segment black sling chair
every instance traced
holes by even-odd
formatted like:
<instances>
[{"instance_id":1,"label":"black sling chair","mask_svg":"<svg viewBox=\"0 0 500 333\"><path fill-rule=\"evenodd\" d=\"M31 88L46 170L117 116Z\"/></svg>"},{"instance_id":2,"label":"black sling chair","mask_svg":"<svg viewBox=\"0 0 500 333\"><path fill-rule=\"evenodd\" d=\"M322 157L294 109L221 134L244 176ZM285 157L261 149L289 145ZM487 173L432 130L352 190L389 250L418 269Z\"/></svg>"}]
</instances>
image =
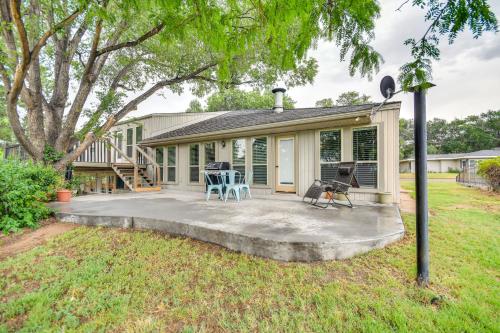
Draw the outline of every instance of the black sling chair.
<instances>
[{"instance_id":1,"label":"black sling chair","mask_svg":"<svg viewBox=\"0 0 500 333\"><path fill-rule=\"evenodd\" d=\"M316 179L307 191L302 200L306 203L306 198L311 200L308 204L322 208L326 208L330 205L336 204L346 206L352 208L353 206L349 198L349 194L348 192L351 187L359 188L359 185L355 176L356 162L340 162L336 174L332 180L325 181ZM348 204L345 204L334 201L335 194L342 194L347 198ZM329 193L329 201L325 204L318 201L324 193Z\"/></svg>"}]
</instances>

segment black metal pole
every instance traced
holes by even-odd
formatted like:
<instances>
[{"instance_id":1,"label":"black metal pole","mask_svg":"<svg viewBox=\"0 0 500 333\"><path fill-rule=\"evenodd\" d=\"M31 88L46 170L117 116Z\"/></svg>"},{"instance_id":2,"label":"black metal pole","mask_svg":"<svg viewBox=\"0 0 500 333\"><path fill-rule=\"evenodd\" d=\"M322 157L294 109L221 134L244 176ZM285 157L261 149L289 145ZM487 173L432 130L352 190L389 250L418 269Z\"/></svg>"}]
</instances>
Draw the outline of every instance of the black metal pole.
<instances>
[{"instance_id":1,"label":"black metal pole","mask_svg":"<svg viewBox=\"0 0 500 333\"><path fill-rule=\"evenodd\" d=\"M417 284L420 286L428 286L429 282L429 250L428 227L428 208L427 185L427 143L426 120L426 89L419 89L414 92L414 127L416 182L416 229L417 251Z\"/></svg>"}]
</instances>

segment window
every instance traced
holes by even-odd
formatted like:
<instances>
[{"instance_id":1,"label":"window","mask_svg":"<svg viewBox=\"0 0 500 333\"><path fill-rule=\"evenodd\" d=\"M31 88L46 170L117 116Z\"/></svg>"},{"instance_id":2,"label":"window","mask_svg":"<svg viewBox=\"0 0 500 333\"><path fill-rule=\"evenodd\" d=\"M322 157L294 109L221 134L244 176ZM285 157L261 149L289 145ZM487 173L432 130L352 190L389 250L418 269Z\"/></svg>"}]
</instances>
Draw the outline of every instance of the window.
<instances>
[{"instance_id":1,"label":"window","mask_svg":"<svg viewBox=\"0 0 500 333\"><path fill-rule=\"evenodd\" d=\"M117 146L120 151L123 149L123 135L122 131L119 131L115 132L115 146ZM122 157L121 154L115 151L115 159L118 158L118 159Z\"/></svg>"},{"instance_id":2,"label":"window","mask_svg":"<svg viewBox=\"0 0 500 333\"><path fill-rule=\"evenodd\" d=\"M176 180L176 146L171 146L167 147L167 182L175 182Z\"/></svg>"},{"instance_id":3,"label":"window","mask_svg":"<svg viewBox=\"0 0 500 333\"><path fill-rule=\"evenodd\" d=\"M143 132L143 128L142 126L138 126L137 128L136 126L136 144L140 142L141 141L142 141Z\"/></svg>"},{"instance_id":4,"label":"window","mask_svg":"<svg viewBox=\"0 0 500 333\"><path fill-rule=\"evenodd\" d=\"M238 139L232 141L232 157L233 169L239 171L241 174L242 180L245 175L245 157L246 159L245 139Z\"/></svg>"},{"instance_id":5,"label":"window","mask_svg":"<svg viewBox=\"0 0 500 333\"><path fill-rule=\"evenodd\" d=\"M191 144L190 147L190 182L199 182L199 149L199 144Z\"/></svg>"},{"instance_id":6,"label":"window","mask_svg":"<svg viewBox=\"0 0 500 333\"><path fill-rule=\"evenodd\" d=\"M253 180L253 184L267 185L267 137L262 137L260 138L254 138L252 141L252 160Z\"/></svg>"},{"instance_id":7,"label":"window","mask_svg":"<svg viewBox=\"0 0 500 333\"><path fill-rule=\"evenodd\" d=\"M365 128L353 129L353 159L358 162L356 170L356 177L361 187L377 188L378 161L377 160L377 127L369 127Z\"/></svg>"},{"instance_id":8,"label":"window","mask_svg":"<svg viewBox=\"0 0 500 333\"><path fill-rule=\"evenodd\" d=\"M156 163L159 164L160 168L160 182L164 183L164 172L163 168L164 154L163 147L161 147L155 149L156 157Z\"/></svg>"},{"instance_id":9,"label":"window","mask_svg":"<svg viewBox=\"0 0 500 333\"><path fill-rule=\"evenodd\" d=\"M320 131L320 164L321 180L330 180L334 178L337 171L338 165L341 160L341 130L334 130L330 131Z\"/></svg>"},{"instance_id":10,"label":"window","mask_svg":"<svg viewBox=\"0 0 500 333\"><path fill-rule=\"evenodd\" d=\"M129 128L127 129L126 146L126 153L128 157L132 157L133 151L133 128Z\"/></svg>"},{"instance_id":11,"label":"window","mask_svg":"<svg viewBox=\"0 0 500 333\"><path fill-rule=\"evenodd\" d=\"M208 163L215 162L215 142L210 142L212 143L206 143L204 147L205 147L205 152L204 150L205 156L205 160L204 162L206 166Z\"/></svg>"}]
</instances>

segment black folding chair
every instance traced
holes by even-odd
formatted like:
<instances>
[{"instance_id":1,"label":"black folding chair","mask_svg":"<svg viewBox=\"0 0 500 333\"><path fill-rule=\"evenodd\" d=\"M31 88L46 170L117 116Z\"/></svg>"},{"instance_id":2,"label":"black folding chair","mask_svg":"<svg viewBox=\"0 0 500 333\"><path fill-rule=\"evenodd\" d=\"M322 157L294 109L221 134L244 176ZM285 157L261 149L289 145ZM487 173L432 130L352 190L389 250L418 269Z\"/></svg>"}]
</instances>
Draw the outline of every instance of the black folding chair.
<instances>
[{"instance_id":1,"label":"black folding chair","mask_svg":"<svg viewBox=\"0 0 500 333\"><path fill-rule=\"evenodd\" d=\"M353 206L349 196L349 189L352 187L360 188L355 176L356 166L356 162L340 162L335 175L332 180L325 181L316 179L307 191L302 200L306 203L306 198L310 200L309 204L322 208L326 208L330 205L336 204L346 206L352 208ZM342 194L346 197L348 204L339 203L334 200L335 194ZM328 193L329 199L327 203L322 203L319 201L323 193Z\"/></svg>"}]
</instances>

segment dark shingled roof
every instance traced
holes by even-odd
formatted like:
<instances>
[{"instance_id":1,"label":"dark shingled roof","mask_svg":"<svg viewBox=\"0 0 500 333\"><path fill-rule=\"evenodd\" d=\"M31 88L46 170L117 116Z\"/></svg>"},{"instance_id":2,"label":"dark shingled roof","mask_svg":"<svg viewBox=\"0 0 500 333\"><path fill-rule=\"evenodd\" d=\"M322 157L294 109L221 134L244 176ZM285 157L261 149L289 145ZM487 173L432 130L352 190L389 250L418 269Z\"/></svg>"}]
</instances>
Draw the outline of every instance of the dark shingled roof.
<instances>
[{"instance_id":1,"label":"dark shingled roof","mask_svg":"<svg viewBox=\"0 0 500 333\"><path fill-rule=\"evenodd\" d=\"M338 115L363 111L368 111L380 104L375 103L373 104L365 104L361 105L323 108L301 108L290 110L285 110L281 113L277 113L272 110L251 110L231 111L210 119L205 120L168 132L147 139L141 142L146 143L152 141L164 139L170 139L192 135L208 133L227 130L232 130L246 127L284 122L333 115ZM386 105L398 104L401 102L393 102Z\"/></svg>"}]
</instances>

